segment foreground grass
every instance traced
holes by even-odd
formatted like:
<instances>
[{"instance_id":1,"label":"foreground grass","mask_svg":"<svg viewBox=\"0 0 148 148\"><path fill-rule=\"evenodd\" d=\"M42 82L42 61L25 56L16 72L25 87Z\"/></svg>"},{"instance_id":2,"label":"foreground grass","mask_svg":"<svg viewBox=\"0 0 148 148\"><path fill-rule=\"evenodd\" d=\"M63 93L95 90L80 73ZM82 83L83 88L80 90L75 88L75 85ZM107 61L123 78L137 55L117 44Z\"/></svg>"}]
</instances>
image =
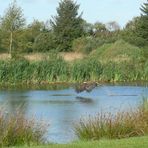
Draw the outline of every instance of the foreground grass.
<instances>
[{"instance_id":1,"label":"foreground grass","mask_svg":"<svg viewBox=\"0 0 148 148\"><path fill-rule=\"evenodd\" d=\"M82 140L99 140L103 138L104 139L118 139L141 136L147 136L148 134L148 99L146 98L144 98L142 103L140 104L138 108L133 111L132 110L127 112L118 112L118 113L114 115L110 113L100 113L94 117L89 117L88 119L84 119L86 118L80 120L75 127L76 135Z\"/></svg>"},{"instance_id":2,"label":"foreground grass","mask_svg":"<svg viewBox=\"0 0 148 148\"><path fill-rule=\"evenodd\" d=\"M47 147L52 148L147 148L148 146L148 137L138 137L134 138L130 138L119 140L104 140L89 142L81 142L69 144L57 144L49 145L37 146L31 148L33 148L37 147L38 148L49 148ZM24 146L25 147L21 146L23 147L14 147L17 148L28 148Z\"/></svg>"},{"instance_id":3,"label":"foreground grass","mask_svg":"<svg viewBox=\"0 0 148 148\"><path fill-rule=\"evenodd\" d=\"M28 119L23 115L20 112L20 111L14 114L15 115L10 115L5 112L7 111L1 111L0 109L0 147L7 147L19 145L28 145L33 144L37 145L45 143L44 142L44 136L46 132L46 128L48 127L44 127L44 126L41 121L37 123L32 117L32 119Z\"/></svg>"}]
</instances>

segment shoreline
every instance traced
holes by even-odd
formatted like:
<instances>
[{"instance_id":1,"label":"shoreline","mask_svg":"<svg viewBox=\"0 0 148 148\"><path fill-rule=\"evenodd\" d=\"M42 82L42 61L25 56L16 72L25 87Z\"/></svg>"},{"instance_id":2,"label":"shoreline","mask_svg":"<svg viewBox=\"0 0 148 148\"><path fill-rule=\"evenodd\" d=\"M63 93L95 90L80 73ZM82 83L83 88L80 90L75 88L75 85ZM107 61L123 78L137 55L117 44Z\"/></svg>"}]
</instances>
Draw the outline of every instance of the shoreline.
<instances>
[{"instance_id":1,"label":"shoreline","mask_svg":"<svg viewBox=\"0 0 148 148\"><path fill-rule=\"evenodd\" d=\"M57 86L61 87L59 86L63 87L61 86L65 87L76 86L85 82L67 82L63 81L55 82L47 82L43 81L45 82L37 82L33 83L29 82L30 83L0 83L0 89L3 88L14 88L12 87L17 88L17 87L26 88L43 88L41 87L46 88L47 86L47 88L51 86L52 87L56 86L59 87ZM124 85L123 86L127 85L132 86L130 85L135 86L146 86L147 88L148 84L148 81L141 80L143 81L137 80L139 81L84 81L87 83L97 83L97 86L112 85L122 85L120 86Z\"/></svg>"}]
</instances>

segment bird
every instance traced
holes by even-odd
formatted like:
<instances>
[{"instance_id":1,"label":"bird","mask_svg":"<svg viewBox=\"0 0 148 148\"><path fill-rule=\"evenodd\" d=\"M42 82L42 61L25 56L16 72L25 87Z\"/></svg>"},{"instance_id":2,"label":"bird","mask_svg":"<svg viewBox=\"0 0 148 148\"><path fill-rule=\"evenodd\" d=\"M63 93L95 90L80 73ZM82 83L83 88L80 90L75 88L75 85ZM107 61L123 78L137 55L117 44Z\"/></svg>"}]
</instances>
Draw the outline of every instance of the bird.
<instances>
[{"instance_id":1,"label":"bird","mask_svg":"<svg viewBox=\"0 0 148 148\"><path fill-rule=\"evenodd\" d=\"M98 83L96 82L84 82L81 84L77 85L75 89L77 93L80 93L84 91L89 92L91 92L94 88L98 86Z\"/></svg>"}]
</instances>

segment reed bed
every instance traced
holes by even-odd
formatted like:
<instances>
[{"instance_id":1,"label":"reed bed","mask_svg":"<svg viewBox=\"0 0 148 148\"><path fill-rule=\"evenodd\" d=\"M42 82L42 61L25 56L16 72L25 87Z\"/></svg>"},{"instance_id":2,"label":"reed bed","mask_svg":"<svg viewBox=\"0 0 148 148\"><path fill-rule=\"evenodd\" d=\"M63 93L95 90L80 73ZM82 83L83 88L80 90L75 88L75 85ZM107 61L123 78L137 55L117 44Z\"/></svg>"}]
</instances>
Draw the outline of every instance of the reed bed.
<instances>
[{"instance_id":1,"label":"reed bed","mask_svg":"<svg viewBox=\"0 0 148 148\"><path fill-rule=\"evenodd\" d=\"M120 112L115 115L114 115L110 113L100 113L96 116L94 117L90 117L87 119L81 119L79 123L77 125L76 123L75 129L76 135L82 140L98 140L106 138L107 139L117 139L133 137L140 136L147 136L148 134L148 100L145 100L136 110L128 112Z\"/></svg>"},{"instance_id":2,"label":"reed bed","mask_svg":"<svg viewBox=\"0 0 148 148\"><path fill-rule=\"evenodd\" d=\"M101 63L96 59L90 58L89 59L85 59L77 61L75 61L71 67L70 72L71 80L74 81L90 81L90 80L92 81L97 80L95 81L99 80L99 78L102 72L102 67Z\"/></svg>"},{"instance_id":3,"label":"reed bed","mask_svg":"<svg viewBox=\"0 0 148 148\"><path fill-rule=\"evenodd\" d=\"M122 81L120 82L127 81L133 81L148 80L148 64L146 63L142 64L138 62L134 61L126 62L115 63L117 62L110 61L106 63L102 63L96 58L90 57L92 58L85 58L82 60L77 60L73 62L70 63L65 61L63 58L59 57L54 57L53 55L53 58L46 59L41 61L30 62L24 59L15 60L1 61L0 62L0 83L2 84L6 83L11 84L15 84L19 83L24 84L48 83L53 82L73 82L94 81L106 81L110 82L115 81L117 82Z\"/></svg>"},{"instance_id":4,"label":"reed bed","mask_svg":"<svg viewBox=\"0 0 148 148\"><path fill-rule=\"evenodd\" d=\"M42 144L45 142L45 138L46 128L47 128L43 122L42 123L37 122L33 119L29 119L25 118L22 114L18 112L13 115L10 115L6 113L7 112L1 110L0 113L0 147L6 147L15 146L26 145L28 146L33 145L37 145Z\"/></svg>"}]
</instances>

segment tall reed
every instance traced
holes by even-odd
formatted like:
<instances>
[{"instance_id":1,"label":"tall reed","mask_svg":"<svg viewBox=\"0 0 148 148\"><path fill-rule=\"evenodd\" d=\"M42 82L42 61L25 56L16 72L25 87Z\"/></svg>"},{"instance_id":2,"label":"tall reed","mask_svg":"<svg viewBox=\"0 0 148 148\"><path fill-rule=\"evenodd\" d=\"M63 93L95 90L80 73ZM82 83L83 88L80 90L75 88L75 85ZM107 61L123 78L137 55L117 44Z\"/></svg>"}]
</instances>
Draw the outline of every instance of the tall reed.
<instances>
[{"instance_id":1,"label":"tall reed","mask_svg":"<svg viewBox=\"0 0 148 148\"><path fill-rule=\"evenodd\" d=\"M5 111L0 111L0 147L18 146L21 145L28 145L28 146L33 144L34 145L42 144L45 142L45 138L44 137L46 132L46 128L47 128L44 124L40 122L36 122L34 119L30 119L30 120L24 117L25 116L18 112L16 114L12 115L7 114Z\"/></svg>"},{"instance_id":2,"label":"tall reed","mask_svg":"<svg viewBox=\"0 0 148 148\"><path fill-rule=\"evenodd\" d=\"M30 62L26 60L23 59L6 61L0 61L0 82L1 84L6 83L22 83L20 84L28 83L32 84L37 83L59 82L70 82L91 81L125 81L148 80L148 66L147 62L143 64L138 62L139 61L127 61L117 62L109 61L105 63L101 63L97 57L90 57L79 60L77 60L71 63L66 62L62 58L57 56L57 57L53 56L52 58L46 59L42 61Z\"/></svg>"},{"instance_id":3,"label":"tall reed","mask_svg":"<svg viewBox=\"0 0 148 148\"><path fill-rule=\"evenodd\" d=\"M97 80L95 81L99 80L99 78L102 72L102 66L100 62L96 59L92 58L88 58L88 59L79 60L74 62L71 68L70 75L71 75L71 79L75 81L86 81L93 80L91 81Z\"/></svg>"},{"instance_id":4,"label":"tall reed","mask_svg":"<svg viewBox=\"0 0 148 148\"><path fill-rule=\"evenodd\" d=\"M139 107L137 110L132 111L132 110L129 112L119 112L115 115L114 115L110 113L100 113L96 116L94 117L90 117L87 119L81 119L81 120L75 127L76 134L80 139L91 140L99 140L102 138L112 139L129 138L127 137L141 136L148 135L148 101L144 101Z\"/></svg>"}]
</instances>

